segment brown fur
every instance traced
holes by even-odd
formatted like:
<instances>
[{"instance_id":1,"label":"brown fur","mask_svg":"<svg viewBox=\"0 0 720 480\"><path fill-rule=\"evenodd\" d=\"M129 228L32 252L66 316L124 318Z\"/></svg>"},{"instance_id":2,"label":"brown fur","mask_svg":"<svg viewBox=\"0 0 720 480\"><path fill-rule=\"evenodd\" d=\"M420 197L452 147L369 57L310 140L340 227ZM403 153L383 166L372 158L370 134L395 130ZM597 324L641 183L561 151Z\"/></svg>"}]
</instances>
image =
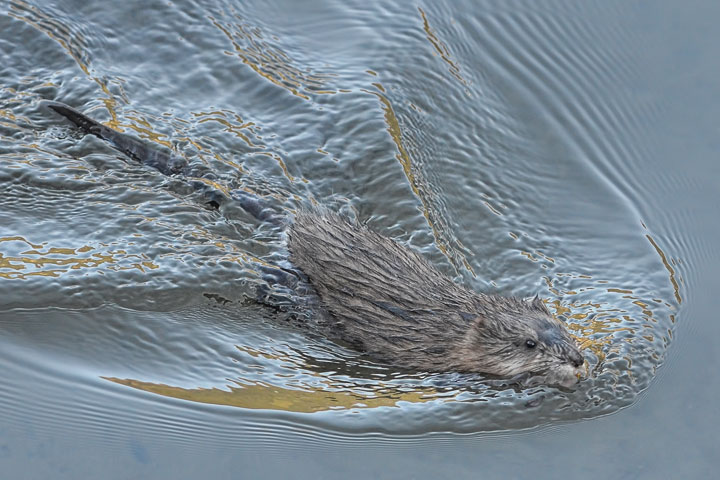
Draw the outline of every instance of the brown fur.
<instances>
[{"instance_id":1,"label":"brown fur","mask_svg":"<svg viewBox=\"0 0 720 480\"><path fill-rule=\"evenodd\" d=\"M524 374L543 377L547 383L570 385L578 380L583 358L563 324L552 317L539 299L528 300L477 293L455 283L440 273L418 254L379 234L330 212L312 210L298 213L289 231L290 260L307 275L319 294L324 308L331 314L324 323L331 335L382 362L410 370L476 372L507 377ZM535 341L536 347L528 348L527 340Z\"/></svg>"}]
</instances>

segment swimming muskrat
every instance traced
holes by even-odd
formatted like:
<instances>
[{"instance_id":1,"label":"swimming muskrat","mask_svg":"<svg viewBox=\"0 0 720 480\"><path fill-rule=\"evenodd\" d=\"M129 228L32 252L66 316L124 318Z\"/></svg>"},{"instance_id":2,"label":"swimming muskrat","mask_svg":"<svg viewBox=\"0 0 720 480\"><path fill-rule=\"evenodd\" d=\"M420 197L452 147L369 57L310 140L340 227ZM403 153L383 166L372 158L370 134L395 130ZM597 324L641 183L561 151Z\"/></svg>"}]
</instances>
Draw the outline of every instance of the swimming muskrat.
<instances>
[{"instance_id":1,"label":"swimming muskrat","mask_svg":"<svg viewBox=\"0 0 720 480\"><path fill-rule=\"evenodd\" d=\"M366 353L370 358L408 370L444 372L474 372L507 378L520 377L527 381L572 387L583 375L584 358L563 323L555 319L537 296L530 300L477 293L457 284L439 272L417 253L384 236L328 210L307 209L298 211L288 229L289 260L298 271L281 269L302 279L307 278L319 296L322 308L320 324L330 336ZM49 107L70 120L84 131L108 141L118 150L157 169L167 175L188 175L188 163L182 159L148 147L138 140L102 125L68 106L57 102L46 102ZM254 203L247 208L262 220L264 213ZM195 182L198 187L206 182Z\"/></svg>"}]
</instances>

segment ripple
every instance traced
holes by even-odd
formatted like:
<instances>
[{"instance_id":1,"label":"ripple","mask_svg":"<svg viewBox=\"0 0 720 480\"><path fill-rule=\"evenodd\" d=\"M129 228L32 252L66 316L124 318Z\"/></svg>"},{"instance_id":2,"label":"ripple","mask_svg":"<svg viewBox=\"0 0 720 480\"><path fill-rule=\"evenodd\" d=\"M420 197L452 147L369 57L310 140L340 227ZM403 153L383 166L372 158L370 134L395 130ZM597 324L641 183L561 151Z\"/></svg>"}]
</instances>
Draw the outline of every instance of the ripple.
<instances>
[{"instance_id":1,"label":"ripple","mask_svg":"<svg viewBox=\"0 0 720 480\"><path fill-rule=\"evenodd\" d=\"M322 94L334 94L339 92L327 86L328 82L334 75L326 73L314 73L308 68L299 68L294 66L291 58L281 49L273 46L260 29L250 24L237 14L233 14L234 21L226 23L211 17L212 24L224 33L231 42L238 57L261 77L299 97L306 100L310 99L309 94L317 95Z\"/></svg>"},{"instance_id":2,"label":"ripple","mask_svg":"<svg viewBox=\"0 0 720 480\"><path fill-rule=\"evenodd\" d=\"M283 429L298 431L313 443L356 442L385 435L518 430L606 415L632 404L647 389L665 360L688 293L686 259L714 256L710 243L646 223L649 190L671 187L683 179L649 176L641 167L653 151L648 139L662 107L618 87L636 82L635 54L603 47L608 34L632 42L621 22L608 31L580 18L569 4L560 16L527 1L469 10L461 16L453 5L414 6L382 1L369 10L359 4L312 14L315 24L333 23L328 33L340 37L345 26L364 34L363 43L323 41L323 30L308 32L248 8L158 5L145 11L145 20L93 12L77 16L15 0L8 28L42 47L43 56L61 58L18 79L29 50L21 50L0 88L0 180L5 188L0 203L0 280L4 293L0 312L3 345L23 345L0 351L13 366L4 375L25 381L0 397L7 418L22 416L27 399L43 428L72 428L120 442L123 419L130 418L154 433L185 442L194 434L237 445L248 438L232 429L236 421L284 446ZM254 303L255 288L263 283L256 266L283 256L282 234L273 226L259 225L236 207L211 211L182 179L168 178L126 160L96 138L81 137L37 107L41 98L63 98L113 127L184 156L199 170L214 172L213 187L257 194L287 213L302 204L316 203L350 211L357 219L421 252L446 273L479 290L524 296L540 292L558 317L566 321L587 355L589 377L574 392L545 387L522 390L475 376L394 373L314 334L311 310L293 320L282 304L273 310ZM682 229L684 219L668 214L666 220ZM134 410L139 405L154 412L146 417ZM136 36L155 46L151 49L132 41ZM64 392L51 406L44 400Z\"/></svg>"}]
</instances>

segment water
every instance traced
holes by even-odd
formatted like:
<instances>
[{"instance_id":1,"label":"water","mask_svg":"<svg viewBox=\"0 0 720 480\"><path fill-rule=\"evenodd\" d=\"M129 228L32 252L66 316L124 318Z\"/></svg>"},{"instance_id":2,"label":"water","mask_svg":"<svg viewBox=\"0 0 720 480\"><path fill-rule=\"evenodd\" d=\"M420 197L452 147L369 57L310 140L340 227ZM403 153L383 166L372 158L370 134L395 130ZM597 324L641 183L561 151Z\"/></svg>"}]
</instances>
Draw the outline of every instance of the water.
<instances>
[{"instance_id":1,"label":"water","mask_svg":"<svg viewBox=\"0 0 720 480\"><path fill-rule=\"evenodd\" d=\"M716 328L712 305L718 261L711 239L717 235L716 97L715 6L701 1L692 10L661 2L648 7L623 3L449 2L445 4L265 2L12 3L0 5L0 186L0 383L0 465L17 478L168 477L222 474L320 477L373 475L383 478L442 476L522 477L542 466L543 476L573 475L630 478L709 475L715 465L717 409L713 407ZM399 374L289 322L285 311L253 302L255 288L264 283L257 267L285 256L282 231L228 204L215 212L182 179L168 178L128 160L94 137L83 137L40 104L41 99L63 100L113 127L175 152L217 175L215 189L247 191L287 212L311 202L341 210L416 250L457 281L482 291L527 296L539 293L578 338L587 358L589 378L572 392L547 387L519 390L467 375Z\"/></svg>"}]
</instances>

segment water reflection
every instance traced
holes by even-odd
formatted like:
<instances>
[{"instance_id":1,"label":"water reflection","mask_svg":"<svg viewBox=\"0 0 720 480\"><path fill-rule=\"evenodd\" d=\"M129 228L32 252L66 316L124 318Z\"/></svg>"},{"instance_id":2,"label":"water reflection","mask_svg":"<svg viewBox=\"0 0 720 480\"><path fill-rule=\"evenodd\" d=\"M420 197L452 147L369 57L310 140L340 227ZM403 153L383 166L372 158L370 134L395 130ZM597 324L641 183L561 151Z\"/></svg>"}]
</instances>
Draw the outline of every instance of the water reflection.
<instances>
[{"instance_id":1,"label":"water reflection","mask_svg":"<svg viewBox=\"0 0 720 480\"><path fill-rule=\"evenodd\" d=\"M258 27L251 25L238 14L231 14L232 21L224 21L211 17L212 24L226 35L232 44L238 57L255 72L261 77L299 97L305 100L310 100L309 95L334 94L339 92L328 88L327 84L335 75L328 73L314 73L310 68L299 68L294 65L294 61L286 52L270 43L279 39L265 33Z\"/></svg>"},{"instance_id":2,"label":"water reflection","mask_svg":"<svg viewBox=\"0 0 720 480\"><path fill-rule=\"evenodd\" d=\"M448 64L449 69L448 69L452 76L465 86L468 86L468 82L461 76L460 67L452 58L449 47L439 38L437 34L431 27L429 21L425 12L422 8L418 7L423 23L423 28L426 33L428 40L442 60ZM469 97L470 95L470 90L466 90Z\"/></svg>"},{"instance_id":3,"label":"water reflection","mask_svg":"<svg viewBox=\"0 0 720 480\"><path fill-rule=\"evenodd\" d=\"M330 386L309 390L287 388L282 386L263 384L247 385L238 381L236 386L230 386L225 389L189 389L126 379L102 377L112 382L156 394L189 401L253 409L265 409L304 413L310 413L341 409L357 409L387 407L398 407L400 402L422 403L435 400L433 393L392 391L387 388L378 392L363 394L351 391L333 391Z\"/></svg>"},{"instance_id":4,"label":"water reflection","mask_svg":"<svg viewBox=\"0 0 720 480\"><path fill-rule=\"evenodd\" d=\"M96 251L98 248L87 245L77 248L53 247L48 246L46 241L37 245L31 243L21 236L0 238L0 243L20 242L17 244L0 246L0 278L24 280L32 276L42 276L57 277L72 270L82 270L107 269L111 270L136 269L143 272L147 269L156 269L160 267L145 255L128 254L125 250L106 250ZM30 249L24 249L23 244Z\"/></svg>"}]
</instances>

